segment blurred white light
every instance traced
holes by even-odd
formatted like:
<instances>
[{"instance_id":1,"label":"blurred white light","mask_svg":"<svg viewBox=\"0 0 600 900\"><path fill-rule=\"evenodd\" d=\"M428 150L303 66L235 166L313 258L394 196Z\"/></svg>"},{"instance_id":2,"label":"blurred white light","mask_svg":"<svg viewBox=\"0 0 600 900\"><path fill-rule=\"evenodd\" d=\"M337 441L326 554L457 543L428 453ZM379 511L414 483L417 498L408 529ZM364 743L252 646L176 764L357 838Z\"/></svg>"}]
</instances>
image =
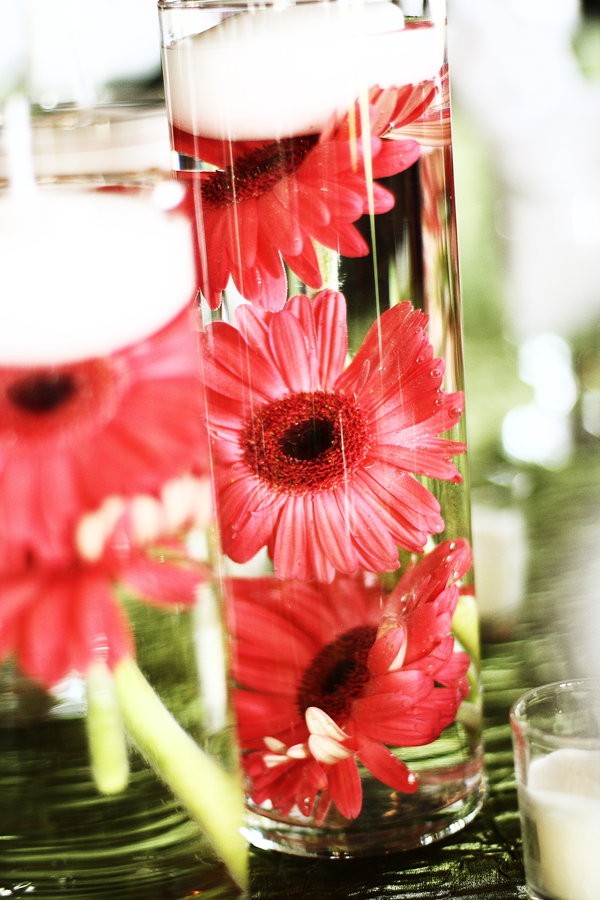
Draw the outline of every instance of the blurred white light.
<instances>
[{"instance_id":1,"label":"blurred white light","mask_svg":"<svg viewBox=\"0 0 600 900\"><path fill-rule=\"evenodd\" d=\"M533 387L536 404L547 410L566 413L571 411L577 399L578 391L577 382L573 372L572 355L571 349L567 342L555 334L542 334L524 342L519 351L519 374L522 380Z\"/></svg>"},{"instance_id":2,"label":"blurred white light","mask_svg":"<svg viewBox=\"0 0 600 900\"><path fill-rule=\"evenodd\" d=\"M157 14L148 0L105 0L101 3L90 4L76 0L31 0L28 9L28 33L30 60L29 80L32 99L48 110L61 103L75 102L81 106L92 105L100 98L105 85L111 82L149 78L160 72L160 46Z\"/></svg>"},{"instance_id":3,"label":"blurred white light","mask_svg":"<svg viewBox=\"0 0 600 900\"><path fill-rule=\"evenodd\" d=\"M472 507L473 541L476 577L476 593L482 621L491 620L515 614L523 599L525 587L528 555L525 518L523 512L515 507L501 507L476 501Z\"/></svg>"},{"instance_id":4,"label":"blurred white light","mask_svg":"<svg viewBox=\"0 0 600 900\"><path fill-rule=\"evenodd\" d=\"M508 456L515 460L540 465L552 469L561 467L567 463L571 455L573 447L573 439L570 421L564 414L532 404L515 407L507 413L502 424L502 445Z\"/></svg>"}]
</instances>

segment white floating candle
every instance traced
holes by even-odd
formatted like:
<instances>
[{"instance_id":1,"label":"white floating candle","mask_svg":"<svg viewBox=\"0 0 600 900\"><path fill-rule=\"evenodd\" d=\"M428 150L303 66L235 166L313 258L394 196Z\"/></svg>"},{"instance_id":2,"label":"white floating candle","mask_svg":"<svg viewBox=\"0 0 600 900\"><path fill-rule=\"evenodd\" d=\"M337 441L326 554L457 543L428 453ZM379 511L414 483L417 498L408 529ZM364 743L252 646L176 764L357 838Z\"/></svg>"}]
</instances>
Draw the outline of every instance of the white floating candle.
<instances>
[{"instance_id":1,"label":"white floating candle","mask_svg":"<svg viewBox=\"0 0 600 900\"><path fill-rule=\"evenodd\" d=\"M52 365L101 356L150 335L176 315L192 297L194 282L190 228L184 217L154 205L149 194L40 188L28 202L19 197L0 197L0 243L3 252L0 273L0 366ZM177 187L174 182L158 185L156 191Z\"/></svg>"},{"instance_id":2,"label":"white floating candle","mask_svg":"<svg viewBox=\"0 0 600 900\"><path fill-rule=\"evenodd\" d=\"M443 62L443 29L432 27L405 29L402 11L390 1L362 3L312 3L256 9L231 16L206 31L175 42L164 49L164 66L171 120L179 129L207 137L237 140L270 139L320 132L333 113L342 114L371 86L389 87L418 82L436 76Z\"/></svg>"},{"instance_id":3,"label":"white floating candle","mask_svg":"<svg viewBox=\"0 0 600 900\"><path fill-rule=\"evenodd\" d=\"M560 749L530 763L527 786L521 789L521 807L524 820L524 848L529 878L542 895L564 900L598 900L600 896L600 751L573 749Z\"/></svg>"}]
</instances>

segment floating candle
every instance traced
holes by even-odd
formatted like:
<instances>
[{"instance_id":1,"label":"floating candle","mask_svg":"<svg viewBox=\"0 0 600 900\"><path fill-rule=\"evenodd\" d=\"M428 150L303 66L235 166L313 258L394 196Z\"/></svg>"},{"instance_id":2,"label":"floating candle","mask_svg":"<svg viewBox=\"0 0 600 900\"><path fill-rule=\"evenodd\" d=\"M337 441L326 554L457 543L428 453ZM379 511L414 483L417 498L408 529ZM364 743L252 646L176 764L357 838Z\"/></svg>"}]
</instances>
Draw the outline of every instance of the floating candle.
<instances>
[{"instance_id":1,"label":"floating candle","mask_svg":"<svg viewBox=\"0 0 600 900\"><path fill-rule=\"evenodd\" d=\"M443 30L437 27L405 28L403 13L395 4L386 1L368 3L311 3L254 10L232 15L205 31L175 42L164 50L164 65L171 120L182 130L207 137L237 140L272 139L321 131L333 113L343 114L370 86L398 86L435 77L443 62Z\"/></svg>"},{"instance_id":2,"label":"floating candle","mask_svg":"<svg viewBox=\"0 0 600 900\"><path fill-rule=\"evenodd\" d=\"M29 200L10 196L0 197L0 244L3 250L0 272L0 363L5 366L50 365L101 356L149 335L168 322L193 296L194 277L189 224L182 216L162 208L175 200L160 194L178 185L166 182L146 191L119 192L47 187L37 189Z\"/></svg>"},{"instance_id":3,"label":"floating candle","mask_svg":"<svg viewBox=\"0 0 600 900\"><path fill-rule=\"evenodd\" d=\"M545 897L559 898L563 900L598 900L600 894L600 751L562 748L532 761L529 769L527 786L519 788L523 827L525 862L532 885Z\"/></svg>"}]
</instances>

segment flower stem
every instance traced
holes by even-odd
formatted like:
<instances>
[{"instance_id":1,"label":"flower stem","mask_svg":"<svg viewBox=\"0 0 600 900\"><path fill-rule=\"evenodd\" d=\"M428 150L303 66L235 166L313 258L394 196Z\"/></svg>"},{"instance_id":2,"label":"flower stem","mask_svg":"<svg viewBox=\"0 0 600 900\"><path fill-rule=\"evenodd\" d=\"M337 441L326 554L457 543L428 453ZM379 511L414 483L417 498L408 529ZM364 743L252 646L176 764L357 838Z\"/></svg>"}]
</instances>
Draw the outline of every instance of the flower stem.
<instances>
[{"instance_id":1,"label":"flower stem","mask_svg":"<svg viewBox=\"0 0 600 900\"><path fill-rule=\"evenodd\" d=\"M86 677L87 711L86 724L92 774L97 788L101 793L109 795L121 792L127 785L129 777L129 764L126 737L112 673L104 662L94 662L89 666Z\"/></svg>"},{"instance_id":2,"label":"flower stem","mask_svg":"<svg viewBox=\"0 0 600 900\"><path fill-rule=\"evenodd\" d=\"M479 621L477 605L474 597L464 593L459 599L453 618L452 629L454 635L470 658L472 663L467 674L470 688L469 701L478 702L480 690L479 679L477 672L480 660L479 627Z\"/></svg>"},{"instance_id":3,"label":"flower stem","mask_svg":"<svg viewBox=\"0 0 600 900\"><path fill-rule=\"evenodd\" d=\"M339 263L340 259L339 255L336 251L323 246L323 245L315 243L315 247L316 251L322 278L322 289L336 290L340 290L339 269Z\"/></svg>"},{"instance_id":4,"label":"flower stem","mask_svg":"<svg viewBox=\"0 0 600 900\"><path fill-rule=\"evenodd\" d=\"M244 889L247 884L247 845L240 832L243 823L244 807L243 793L238 780L201 749L195 741L181 727L159 698L131 658L126 658L115 667L114 674L118 697L126 728L140 751L157 774L202 827L217 853L227 866L233 878Z\"/></svg>"}]
</instances>

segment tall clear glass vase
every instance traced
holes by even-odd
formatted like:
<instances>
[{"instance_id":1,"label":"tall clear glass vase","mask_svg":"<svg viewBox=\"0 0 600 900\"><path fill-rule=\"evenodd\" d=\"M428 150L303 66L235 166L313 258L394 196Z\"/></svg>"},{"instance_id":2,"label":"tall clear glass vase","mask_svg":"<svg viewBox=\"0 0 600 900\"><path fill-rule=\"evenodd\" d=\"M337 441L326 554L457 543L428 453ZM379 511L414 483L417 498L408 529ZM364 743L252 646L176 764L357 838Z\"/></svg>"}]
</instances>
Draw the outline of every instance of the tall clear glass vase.
<instances>
[{"instance_id":1,"label":"tall clear glass vase","mask_svg":"<svg viewBox=\"0 0 600 900\"><path fill-rule=\"evenodd\" d=\"M252 844L302 855L355 856L415 847L455 831L477 814L483 795L477 619L470 532L460 310L444 2L369 0L256 4L239 0L160 0L165 84L175 168L194 227L204 411L209 433L219 538L221 585L227 619L235 710L247 792L246 833Z\"/></svg>"}]
</instances>

